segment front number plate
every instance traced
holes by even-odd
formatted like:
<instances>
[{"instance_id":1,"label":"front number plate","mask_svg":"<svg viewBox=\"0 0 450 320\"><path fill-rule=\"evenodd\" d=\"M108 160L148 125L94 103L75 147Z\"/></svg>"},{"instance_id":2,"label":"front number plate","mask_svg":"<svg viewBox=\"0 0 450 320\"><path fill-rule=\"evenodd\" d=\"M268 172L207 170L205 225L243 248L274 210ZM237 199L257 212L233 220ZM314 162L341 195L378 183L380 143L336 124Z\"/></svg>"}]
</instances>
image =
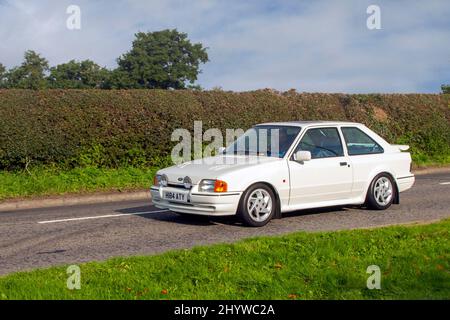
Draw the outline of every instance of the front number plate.
<instances>
[{"instance_id":1,"label":"front number plate","mask_svg":"<svg viewBox=\"0 0 450 320\"><path fill-rule=\"evenodd\" d=\"M164 199L171 201L186 202L187 202L187 194L183 193L167 191L166 190L163 194Z\"/></svg>"}]
</instances>

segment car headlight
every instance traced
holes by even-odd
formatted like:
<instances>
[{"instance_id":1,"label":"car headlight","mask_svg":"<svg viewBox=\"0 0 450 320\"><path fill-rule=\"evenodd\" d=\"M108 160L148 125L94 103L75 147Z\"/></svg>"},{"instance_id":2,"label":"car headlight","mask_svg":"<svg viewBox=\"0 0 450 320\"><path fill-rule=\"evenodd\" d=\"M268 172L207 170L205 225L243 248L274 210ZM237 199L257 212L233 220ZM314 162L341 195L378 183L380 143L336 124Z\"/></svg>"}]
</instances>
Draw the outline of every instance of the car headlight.
<instances>
[{"instance_id":1,"label":"car headlight","mask_svg":"<svg viewBox=\"0 0 450 320\"><path fill-rule=\"evenodd\" d=\"M227 184L225 181L219 180L215 180L205 179L200 182L199 187L199 191L202 192L216 192L218 193L223 192L227 192Z\"/></svg>"},{"instance_id":2,"label":"car headlight","mask_svg":"<svg viewBox=\"0 0 450 320\"><path fill-rule=\"evenodd\" d=\"M155 186L159 186L166 187L168 184L168 179L166 175L165 174L161 175L157 174L154 178L154 184Z\"/></svg>"}]
</instances>

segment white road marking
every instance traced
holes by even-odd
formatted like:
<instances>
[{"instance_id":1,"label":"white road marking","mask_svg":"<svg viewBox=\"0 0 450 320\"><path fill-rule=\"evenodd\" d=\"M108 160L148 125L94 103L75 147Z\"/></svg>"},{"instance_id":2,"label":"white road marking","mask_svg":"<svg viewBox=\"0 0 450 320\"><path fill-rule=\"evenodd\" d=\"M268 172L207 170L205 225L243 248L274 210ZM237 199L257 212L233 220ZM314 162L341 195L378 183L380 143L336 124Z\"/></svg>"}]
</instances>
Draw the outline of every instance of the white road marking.
<instances>
[{"instance_id":1,"label":"white road marking","mask_svg":"<svg viewBox=\"0 0 450 320\"><path fill-rule=\"evenodd\" d=\"M154 211L140 212L134 213L114 214L98 216L92 216L75 218L71 218L54 220L43 221L39 221L38 224L46 224L64 222L77 221L95 219L110 218L127 216L136 215L141 215L153 213L157 213L166 212L170 210L156 210L158 211Z\"/></svg>"},{"instance_id":2,"label":"white road marking","mask_svg":"<svg viewBox=\"0 0 450 320\"><path fill-rule=\"evenodd\" d=\"M450 182L443 182L441 183L439 184L441 185L450 185Z\"/></svg>"}]
</instances>

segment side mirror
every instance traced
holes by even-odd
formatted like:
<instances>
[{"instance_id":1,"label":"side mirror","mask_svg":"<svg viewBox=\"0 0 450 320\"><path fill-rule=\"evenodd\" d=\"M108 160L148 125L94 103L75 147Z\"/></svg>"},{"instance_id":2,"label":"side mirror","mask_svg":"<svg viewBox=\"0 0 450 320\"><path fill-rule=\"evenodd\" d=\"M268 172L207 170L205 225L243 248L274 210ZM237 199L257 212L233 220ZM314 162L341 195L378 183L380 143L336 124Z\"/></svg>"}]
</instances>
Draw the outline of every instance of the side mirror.
<instances>
[{"instance_id":1,"label":"side mirror","mask_svg":"<svg viewBox=\"0 0 450 320\"><path fill-rule=\"evenodd\" d=\"M226 149L225 147L222 147L218 148L218 154L223 154Z\"/></svg>"},{"instance_id":2,"label":"side mirror","mask_svg":"<svg viewBox=\"0 0 450 320\"><path fill-rule=\"evenodd\" d=\"M297 151L294 155L294 160L298 162L309 161L311 160L311 152L309 151Z\"/></svg>"}]
</instances>

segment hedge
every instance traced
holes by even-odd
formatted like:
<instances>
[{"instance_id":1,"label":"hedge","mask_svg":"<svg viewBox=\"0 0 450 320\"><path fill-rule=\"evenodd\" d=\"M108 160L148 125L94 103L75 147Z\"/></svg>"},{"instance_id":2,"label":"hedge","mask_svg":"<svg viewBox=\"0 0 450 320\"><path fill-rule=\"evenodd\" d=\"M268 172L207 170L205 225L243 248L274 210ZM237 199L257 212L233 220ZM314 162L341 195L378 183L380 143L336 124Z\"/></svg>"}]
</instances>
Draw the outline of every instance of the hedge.
<instances>
[{"instance_id":1,"label":"hedge","mask_svg":"<svg viewBox=\"0 0 450 320\"><path fill-rule=\"evenodd\" d=\"M193 129L193 120L203 120L203 130L214 127L221 128L247 128L257 123L272 121L313 120L350 120L364 123L392 143L411 144L415 161L429 161L446 162L450 157L450 95L436 94L336 94L281 92L268 89L241 93L219 91L113 90L45 90L41 91L23 90L0 90L0 169L12 170L30 165L53 165L65 167L90 166L108 167L156 165L168 157L174 144L170 141L172 131L177 128Z\"/></svg>"}]
</instances>

